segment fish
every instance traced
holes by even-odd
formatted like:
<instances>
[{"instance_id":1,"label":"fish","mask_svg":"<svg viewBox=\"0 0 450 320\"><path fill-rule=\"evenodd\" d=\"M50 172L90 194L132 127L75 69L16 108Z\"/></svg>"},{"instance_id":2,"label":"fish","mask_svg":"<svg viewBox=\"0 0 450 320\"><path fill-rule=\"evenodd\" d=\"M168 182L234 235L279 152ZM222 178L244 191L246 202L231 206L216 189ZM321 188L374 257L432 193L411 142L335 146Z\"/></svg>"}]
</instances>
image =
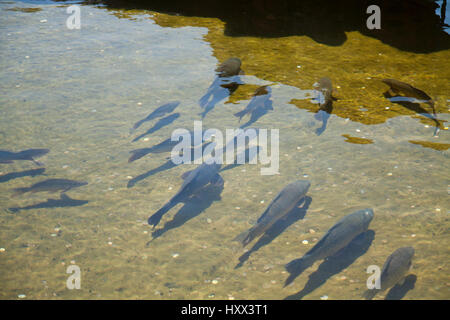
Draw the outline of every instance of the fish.
<instances>
[{"instance_id":1,"label":"fish","mask_svg":"<svg viewBox=\"0 0 450 320\"><path fill-rule=\"evenodd\" d=\"M41 166L43 164L39 162L34 159L42 156L46 154L51 150L47 149L28 149L21 151L17 152L13 152L5 150L0 150L0 163L5 163L3 164L11 163L15 160L27 160L31 161L37 165Z\"/></svg>"},{"instance_id":2,"label":"fish","mask_svg":"<svg viewBox=\"0 0 450 320\"><path fill-rule=\"evenodd\" d=\"M412 86L404 82L399 81L394 79L382 79L381 81L390 87L389 90L391 90L394 94L398 94L400 93L406 96L412 97L430 102L430 103L433 102L431 97L423 91Z\"/></svg>"},{"instance_id":3,"label":"fish","mask_svg":"<svg viewBox=\"0 0 450 320\"><path fill-rule=\"evenodd\" d=\"M128 164L139 159L150 153L161 153L170 152L179 142L180 144L180 140L176 140L172 141L172 140L173 139L169 138L160 143L149 148L141 148L130 151L131 155L128 160ZM192 147L196 146L196 142L195 139L191 139L191 145ZM192 137L193 133L192 131L189 131L189 135ZM203 137L203 133L202 131L202 135Z\"/></svg>"},{"instance_id":4,"label":"fish","mask_svg":"<svg viewBox=\"0 0 450 320\"><path fill-rule=\"evenodd\" d=\"M310 186L310 181L306 180L298 180L291 183L284 187L272 201L264 212L257 221L256 225L238 236L233 240L241 242L243 246L245 246L258 236L262 234L267 230L275 223L282 218L294 208L305 196Z\"/></svg>"},{"instance_id":5,"label":"fish","mask_svg":"<svg viewBox=\"0 0 450 320\"><path fill-rule=\"evenodd\" d=\"M319 79L317 87L317 94L316 98L319 102L319 108L314 116L317 121L322 121L322 127L316 129L316 134L319 135L325 131L328 120L333 109L333 101L338 99L332 96L333 92L332 83L330 79L326 77L322 77L324 78Z\"/></svg>"},{"instance_id":6,"label":"fish","mask_svg":"<svg viewBox=\"0 0 450 320\"><path fill-rule=\"evenodd\" d=\"M172 114L159 120L155 125L144 133L133 139L132 142L134 142L138 140L147 135L151 134L155 132L163 127L168 125L175 121L176 119L180 117L180 114L179 113L175 113L173 114Z\"/></svg>"},{"instance_id":7,"label":"fish","mask_svg":"<svg viewBox=\"0 0 450 320\"><path fill-rule=\"evenodd\" d=\"M302 258L296 259L286 264L285 269L291 274L287 279L284 286L286 286L294 280L296 276L300 275L304 270L313 265L315 261L324 259L333 255L346 246L358 235L366 231L374 215L373 209L363 209L347 215L341 219L331 228L327 232L316 244L313 248L308 251Z\"/></svg>"},{"instance_id":8,"label":"fish","mask_svg":"<svg viewBox=\"0 0 450 320\"><path fill-rule=\"evenodd\" d=\"M394 100L393 96L390 93L392 92L396 98L401 94L405 96L422 100L432 108L433 115L428 117L436 123L435 129L434 136L437 136L441 125L437 118L435 108L435 104L432 98L428 94L423 91L408 84L394 79L381 79L382 82L389 86L389 90L384 93L385 98L392 98L391 102L397 103L415 112L423 114L429 114L429 112L424 109L417 103L409 101L401 101Z\"/></svg>"},{"instance_id":9,"label":"fish","mask_svg":"<svg viewBox=\"0 0 450 320\"><path fill-rule=\"evenodd\" d=\"M28 170L17 172L13 172L6 174L0 176L0 183L9 181L14 179L28 176L33 177L38 175L42 175L45 171L47 169L43 168L40 168L36 169Z\"/></svg>"},{"instance_id":10,"label":"fish","mask_svg":"<svg viewBox=\"0 0 450 320\"><path fill-rule=\"evenodd\" d=\"M61 191L61 193L66 192L71 189L89 184L87 182L83 182L65 179L48 179L43 181L36 183L29 187L18 188L14 189L16 195L22 194L30 192L32 193L43 192L56 192Z\"/></svg>"},{"instance_id":11,"label":"fish","mask_svg":"<svg viewBox=\"0 0 450 320\"><path fill-rule=\"evenodd\" d=\"M200 115L204 118L208 112L212 110L217 103L228 97L235 92L241 83L239 76L244 74L243 70L241 70L241 59L234 57L228 59L216 68L216 77L212 84L209 87L205 95L200 98L199 103L200 107L205 110Z\"/></svg>"},{"instance_id":12,"label":"fish","mask_svg":"<svg viewBox=\"0 0 450 320\"><path fill-rule=\"evenodd\" d=\"M251 100L245 109L241 111L234 114L234 116L239 117L239 122L241 121L242 117L248 114L251 114L251 118L245 126L247 126L254 122L269 111L269 110L273 110L271 95L272 89L268 86L263 86L256 89Z\"/></svg>"},{"instance_id":13,"label":"fish","mask_svg":"<svg viewBox=\"0 0 450 320\"><path fill-rule=\"evenodd\" d=\"M154 229L160 221L163 215L179 203L194 195L204 187L210 184L219 185L223 184L223 179L218 173L222 164L213 163L211 164L203 163L194 170L185 172L182 176L184 180L182 185L178 191L164 206L151 216L148 218L148 224L153 226Z\"/></svg>"},{"instance_id":14,"label":"fish","mask_svg":"<svg viewBox=\"0 0 450 320\"><path fill-rule=\"evenodd\" d=\"M128 164L139 159L150 153L159 153L170 152L173 148L175 146L180 142L178 141L172 141L170 137L162 142L149 148L141 148L130 151L132 154L128 160Z\"/></svg>"},{"instance_id":15,"label":"fish","mask_svg":"<svg viewBox=\"0 0 450 320\"><path fill-rule=\"evenodd\" d=\"M145 118L140 120L134 124L133 128L131 130L132 133L135 130L145 122L150 121L156 118L164 116L165 114L173 112L175 109L180 103L179 101L174 101L165 104L161 106L156 109Z\"/></svg>"},{"instance_id":16,"label":"fish","mask_svg":"<svg viewBox=\"0 0 450 320\"><path fill-rule=\"evenodd\" d=\"M370 289L365 292L363 296L367 299L372 299L377 293L382 292L394 286L398 283L402 283L406 274L410 269L412 265L412 259L414 255L415 251L413 247L403 247L396 250L388 257L383 266L380 277L380 289Z\"/></svg>"},{"instance_id":17,"label":"fish","mask_svg":"<svg viewBox=\"0 0 450 320\"><path fill-rule=\"evenodd\" d=\"M24 210L36 209L41 208L51 208L70 207L81 206L88 203L90 201L86 200L81 200L73 199L66 195L67 194L62 193L60 196L60 199L47 199L47 201L28 206L24 207L17 207L9 208L9 212L10 211L14 213Z\"/></svg>"}]
</instances>

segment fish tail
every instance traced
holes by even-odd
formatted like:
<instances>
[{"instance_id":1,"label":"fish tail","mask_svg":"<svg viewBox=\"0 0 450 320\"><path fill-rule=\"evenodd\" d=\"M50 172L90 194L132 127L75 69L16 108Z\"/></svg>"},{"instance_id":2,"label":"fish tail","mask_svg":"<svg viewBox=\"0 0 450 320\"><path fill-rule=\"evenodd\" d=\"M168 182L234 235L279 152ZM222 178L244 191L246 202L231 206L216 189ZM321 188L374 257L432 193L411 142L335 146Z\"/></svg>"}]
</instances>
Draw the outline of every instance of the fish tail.
<instances>
[{"instance_id":1,"label":"fish tail","mask_svg":"<svg viewBox=\"0 0 450 320\"><path fill-rule=\"evenodd\" d=\"M154 229L156 226L160 221L163 215L169 211L176 203L172 203L170 200L169 202L164 205L164 206L151 216L148 219L148 224L153 226Z\"/></svg>"},{"instance_id":2,"label":"fish tail","mask_svg":"<svg viewBox=\"0 0 450 320\"><path fill-rule=\"evenodd\" d=\"M239 117L239 122L245 114L245 110L242 110L242 111L235 113L234 116Z\"/></svg>"},{"instance_id":3,"label":"fish tail","mask_svg":"<svg viewBox=\"0 0 450 320\"><path fill-rule=\"evenodd\" d=\"M16 207L14 208L8 208L9 211L13 213L15 213L19 212L21 208Z\"/></svg>"},{"instance_id":4,"label":"fish tail","mask_svg":"<svg viewBox=\"0 0 450 320\"><path fill-rule=\"evenodd\" d=\"M261 224L257 224L257 225L242 233L237 236L234 240L240 242L244 247L252 241L259 235L262 233L261 230L262 225Z\"/></svg>"},{"instance_id":5,"label":"fish tail","mask_svg":"<svg viewBox=\"0 0 450 320\"><path fill-rule=\"evenodd\" d=\"M292 261L285 265L285 269L290 273L289 277L286 280L284 286L285 287L291 283L292 283L294 279L298 276L305 270L313 264L313 261L312 261L306 257L301 257L303 258L296 259Z\"/></svg>"},{"instance_id":6,"label":"fish tail","mask_svg":"<svg viewBox=\"0 0 450 320\"><path fill-rule=\"evenodd\" d=\"M17 188L13 189L14 193L13 196L15 196L23 194L29 191L30 189L28 187L25 187L21 188Z\"/></svg>"}]
</instances>

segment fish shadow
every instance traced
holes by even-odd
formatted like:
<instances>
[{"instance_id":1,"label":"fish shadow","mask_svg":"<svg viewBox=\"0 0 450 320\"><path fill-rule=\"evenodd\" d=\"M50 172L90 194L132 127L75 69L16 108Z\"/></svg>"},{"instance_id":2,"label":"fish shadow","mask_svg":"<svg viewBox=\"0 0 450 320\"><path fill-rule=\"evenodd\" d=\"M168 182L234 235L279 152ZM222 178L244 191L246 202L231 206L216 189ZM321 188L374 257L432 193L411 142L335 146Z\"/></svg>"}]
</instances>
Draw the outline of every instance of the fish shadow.
<instances>
[{"instance_id":1,"label":"fish shadow","mask_svg":"<svg viewBox=\"0 0 450 320\"><path fill-rule=\"evenodd\" d=\"M361 256L365 254L371 245L375 237L375 233L373 230L369 230L354 238L348 245L333 255L324 260L320 265L317 270L310 275L308 281L303 289L296 294L286 297L285 300L299 300L325 283L329 278L345 269L349 266ZM304 271L300 269L290 274L289 278L291 282Z\"/></svg>"},{"instance_id":2,"label":"fish shadow","mask_svg":"<svg viewBox=\"0 0 450 320\"><path fill-rule=\"evenodd\" d=\"M301 199L291 211L283 218L279 220L263 234L250 250L244 253L239 259L239 263L235 267L235 269L239 268L249 259L250 255L271 242L292 224L304 218L309 207L312 201L312 197L306 196ZM304 204L300 208L297 206Z\"/></svg>"},{"instance_id":3,"label":"fish shadow","mask_svg":"<svg viewBox=\"0 0 450 320\"><path fill-rule=\"evenodd\" d=\"M273 111L273 104L272 100L266 100L263 107L258 108L252 112L249 120L244 124L240 126L241 130L251 125L259 119L270 111Z\"/></svg>"},{"instance_id":4,"label":"fish shadow","mask_svg":"<svg viewBox=\"0 0 450 320\"><path fill-rule=\"evenodd\" d=\"M26 171L14 172L8 173L0 176L0 183L3 183L17 178L26 177L34 177L38 175L45 175L44 172L45 172L45 168L38 168L40 169L24 170Z\"/></svg>"},{"instance_id":5,"label":"fish shadow","mask_svg":"<svg viewBox=\"0 0 450 320\"><path fill-rule=\"evenodd\" d=\"M175 113L161 119L151 128L144 133L138 136L131 141L135 142L144 137L147 135L151 134L168 125L172 123L178 118L180 117L180 113Z\"/></svg>"},{"instance_id":6,"label":"fish shadow","mask_svg":"<svg viewBox=\"0 0 450 320\"><path fill-rule=\"evenodd\" d=\"M180 227L188 221L194 218L211 206L214 201L221 201L221 194L224 188L223 184L219 185L212 185L212 184L203 188L197 192L197 194L182 202L185 204L180 209L175 215L171 221L166 222L163 228L152 232L152 239L146 244L149 245L154 239L158 238L167 232L173 229Z\"/></svg>"},{"instance_id":7,"label":"fish shadow","mask_svg":"<svg viewBox=\"0 0 450 320\"><path fill-rule=\"evenodd\" d=\"M417 276L412 274L406 277L402 285L398 284L391 288L385 297L385 300L400 300L405 296L407 292L413 289L414 289L417 278Z\"/></svg>"},{"instance_id":8,"label":"fish shadow","mask_svg":"<svg viewBox=\"0 0 450 320\"><path fill-rule=\"evenodd\" d=\"M205 110L200 114L202 117L202 119L206 117L207 113L214 109L216 104L232 95L242 83L242 82L238 76L226 78L217 78L211 85L208 89L206 94L199 99L199 105Z\"/></svg>"},{"instance_id":9,"label":"fish shadow","mask_svg":"<svg viewBox=\"0 0 450 320\"><path fill-rule=\"evenodd\" d=\"M399 95L395 95L395 96L390 93L390 90L387 90L387 91L383 93L383 96L388 99L393 103L403 106L403 107L412 111L418 114L428 118L434 121L436 125L435 126L436 130L437 129L441 128L441 122L427 110L420 106L420 104L415 102L399 100L392 100L392 98L400 97L403 98L409 98Z\"/></svg>"},{"instance_id":10,"label":"fish shadow","mask_svg":"<svg viewBox=\"0 0 450 320\"><path fill-rule=\"evenodd\" d=\"M328 121L331 115L333 107L332 108L332 103L330 102L325 110L323 109L318 110L318 111L314 116L316 120L321 121L322 121L322 126L316 129L315 132L317 136L320 136L325 130L327 126Z\"/></svg>"},{"instance_id":11,"label":"fish shadow","mask_svg":"<svg viewBox=\"0 0 450 320\"><path fill-rule=\"evenodd\" d=\"M127 188L131 188L135 186L136 184L137 183L155 174L167 170L171 169L177 166L170 158L169 160L162 165L156 168L152 169L129 180L127 184Z\"/></svg>"},{"instance_id":12,"label":"fish shadow","mask_svg":"<svg viewBox=\"0 0 450 320\"><path fill-rule=\"evenodd\" d=\"M82 206L88 203L88 200L80 200L71 198L64 193L60 193L60 199L47 199L47 201L24 207L17 207L9 208L8 211L12 213L16 213L23 210L40 209L45 208L47 209L54 208L73 207Z\"/></svg>"}]
</instances>

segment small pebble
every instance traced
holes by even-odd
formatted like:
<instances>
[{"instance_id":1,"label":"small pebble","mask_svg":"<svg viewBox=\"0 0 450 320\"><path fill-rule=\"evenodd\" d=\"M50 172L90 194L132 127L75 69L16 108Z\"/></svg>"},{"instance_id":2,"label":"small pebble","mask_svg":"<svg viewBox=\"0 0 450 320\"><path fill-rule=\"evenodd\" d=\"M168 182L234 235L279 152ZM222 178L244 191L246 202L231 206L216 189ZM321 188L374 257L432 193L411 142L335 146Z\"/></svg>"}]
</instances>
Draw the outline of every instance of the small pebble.
<instances>
[{"instance_id":1,"label":"small pebble","mask_svg":"<svg viewBox=\"0 0 450 320\"><path fill-rule=\"evenodd\" d=\"M109 187L108 190L110 191L115 190L111 187Z\"/></svg>"},{"instance_id":2,"label":"small pebble","mask_svg":"<svg viewBox=\"0 0 450 320\"><path fill-rule=\"evenodd\" d=\"M232 296L229 296L228 299L229 300L233 300L236 299Z\"/></svg>"},{"instance_id":3,"label":"small pebble","mask_svg":"<svg viewBox=\"0 0 450 320\"><path fill-rule=\"evenodd\" d=\"M63 165L62 168L65 169L69 167L68 165Z\"/></svg>"},{"instance_id":4,"label":"small pebble","mask_svg":"<svg viewBox=\"0 0 450 320\"><path fill-rule=\"evenodd\" d=\"M178 253L174 253L173 255L172 253L172 258L176 258L180 255Z\"/></svg>"},{"instance_id":5,"label":"small pebble","mask_svg":"<svg viewBox=\"0 0 450 320\"><path fill-rule=\"evenodd\" d=\"M26 295L24 294L19 294L18 297L20 299L26 298Z\"/></svg>"},{"instance_id":6,"label":"small pebble","mask_svg":"<svg viewBox=\"0 0 450 320\"><path fill-rule=\"evenodd\" d=\"M391 108L389 107L385 107L386 110L389 110Z\"/></svg>"},{"instance_id":7,"label":"small pebble","mask_svg":"<svg viewBox=\"0 0 450 320\"><path fill-rule=\"evenodd\" d=\"M29 59L31 57L29 56L25 56L26 59Z\"/></svg>"},{"instance_id":8,"label":"small pebble","mask_svg":"<svg viewBox=\"0 0 450 320\"><path fill-rule=\"evenodd\" d=\"M52 232L51 237L56 237L58 235L54 233L53 234Z\"/></svg>"},{"instance_id":9,"label":"small pebble","mask_svg":"<svg viewBox=\"0 0 450 320\"><path fill-rule=\"evenodd\" d=\"M442 210L439 208L434 209L437 211L435 212L440 212Z\"/></svg>"},{"instance_id":10,"label":"small pebble","mask_svg":"<svg viewBox=\"0 0 450 320\"><path fill-rule=\"evenodd\" d=\"M236 210L240 210L240 207L235 207Z\"/></svg>"},{"instance_id":11,"label":"small pebble","mask_svg":"<svg viewBox=\"0 0 450 320\"><path fill-rule=\"evenodd\" d=\"M137 105L141 106L142 104L142 102L138 102Z\"/></svg>"},{"instance_id":12,"label":"small pebble","mask_svg":"<svg viewBox=\"0 0 450 320\"><path fill-rule=\"evenodd\" d=\"M209 218L206 219L206 220L208 224L212 223L212 220Z\"/></svg>"},{"instance_id":13,"label":"small pebble","mask_svg":"<svg viewBox=\"0 0 450 320\"><path fill-rule=\"evenodd\" d=\"M389 241L386 240L382 240L382 243L385 244Z\"/></svg>"},{"instance_id":14,"label":"small pebble","mask_svg":"<svg viewBox=\"0 0 450 320\"><path fill-rule=\"evenodd\" d=\"M7 250L4 248L0 248L0 252L5 252Z\"/></svg>"},{"instance_id":15,"label":"small pebble","mask_svg":"<svg viewBox=\"0 0 450 320\"><path fill-rule=\"evenodd\" d=\"M319 298L322 300L328 300L328 296L326 295L322 296Z\"/></svg>"},{"instance_id":16,"label":"small pebble","mask_svg":"<svg viewBox=\"0 0 450 320\"><path fill-rule=\"evenodd\" d=\"M148 234L148 231L144 230L146 231L143 231L144 234Z\"/></svg>"},{"instance_id":17,"label":"small pebble","mask_svg":"<svg viewBox=\"0 0 450 320\"><path fill-rule=\"evenodd\" d=\"M263 200L261 200L260 203L262 204L266 201Z\"/></svg>"},{"instance_id":18,"label":"small pebble","mask_svg":"<svg viewBox=\"0 0 450 320\"><path fill-rule=\"evenodd\" d=\"M389 176L390 176L394 175L390 172L386 174Z\"/></svg>"},{"instance_id":19,"label":"small pebble","mask_svg":"<svg viewBox=\"0 0 450 320\"><path fill-rule=\"evenodd\" d=\"M356 129L356 133L357 131L358 133L362 131L360 129Z\"/></svg>"},{"instance_id":20,"label":"small pebble","mask_svg":"<svg viewBox=\"0 0 450 320\"><path fill-rule=\"evenodd\" d=\"M218 280L215 279L210 282L213 284L218 284Z\"/></svg>"},{"instance_id":21,"label":"small pebble","mask_svg":"<svg viewBox=\"0 0 450 320\"><path fill-rule=\"evenodd\" d=\"M75 260L71 260L70 262L71 264L75 264L76 263Z\"/></svg>"},{"instance_id":22,"label":"small pebble","mask_svg":"<svg viewBox=\"0 0 450 320\"><path fill-rule=\"evenodd\" d=\"M110 245L114 244L110 241L109 240L108 245L112 246Z\"/></svg>"},{"instance_id":23,"label":"small pebble","mask_svg":"<svg viewBox=\"0 0 450 320\"><path fill-rule=\"evenodd\" d=\"M174 188L170 186L169 188L168 186L168 190L172 190Z\"/></svg>"},{"instance_id":24,"label":"small pebble","mask_svg":"<svg viewBox=\"0 0 450 320\"><path fill-rule=\"evenodd\" d=\"M416 234L411 234L411 237L414 237L412 238L416 237Z\"/></svg>"},{"instance_id":25,"label":"small pebble","mask_svg":"<svg viewBox=\"0 0 450 320\"><path fill-rule=\"evenodd\" d=\"M301 242L305 245L307 245L309 243L308 240L304 240Z\"/></svg>"},{"instance_id":26,"label":"small pebble","mask_svg":"<svg viewBox=\"0 0 450 320\"><path fill-rule=\"evenodd\" d=\"M216 296L214 295L216 294L212 293L208 295L208 298L213 298Z\"/></svg>"},{"instance_id":27,"label":"small pebble","mask_svg":"<svg viewBox=\"0 0 450 320\"><path fill-rule=\"evenodd\" d=\"M142 140L144 141L149 141L149 138L147 137Z\"/></svg>"},{"instance_id":28,"label":"small pebble","mask_svg":"<svg viewBox=\"0 0 450 320\"><path fill-rule=\"evenodd\" d=\"M39 21L42 23L46 23L47 21L47 19L43 19Z\"/></svg>"},{"instance_id":29,"label":"small pebble","mask_svg":"<svg viewBox=\"0 0 450 320\"><path fill-rule=\"evenodd\" d=\"M313 229L309 229L309 233L312 234L316 233L315 232L315 230Z\"/></svg>"}]
</instances>

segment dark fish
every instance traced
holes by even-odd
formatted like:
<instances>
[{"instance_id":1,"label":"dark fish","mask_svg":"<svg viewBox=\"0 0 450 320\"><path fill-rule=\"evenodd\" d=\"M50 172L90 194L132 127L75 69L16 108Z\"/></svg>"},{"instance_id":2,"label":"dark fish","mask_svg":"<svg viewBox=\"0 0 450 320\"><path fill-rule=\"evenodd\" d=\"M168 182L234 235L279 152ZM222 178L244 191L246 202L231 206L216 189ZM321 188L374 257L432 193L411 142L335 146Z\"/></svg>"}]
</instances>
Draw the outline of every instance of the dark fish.
<instances>
[{"instance_id":1,"label":"dark fish","mask_svg":"<svg viewBox=\"0 0 450 320\"><path fill-rule=\"evenodd\" d=\"M41 165L43 164L38 162L33 158L37 158L42 156L46 154L51 150L47 149L28 149L18 152L13 152L5 150L0 150L0 163L11 163L15 160L27 160L32 161L37 165Z\"/></svg>"},{"instance_id":2,"label":"dark fish","mask_svg":"<svg viewBox=\"0 0 450 320\"><path fill-rule=\"evenodd\" d=\"M227 60L217 67L215 71L216 71L218 77L229 77L234 76L239 74L241 70L241 61L239 58L233 57Z\"/></svg>"},{"instance_id":3,"label":"dark fish","mask_svg":"<svg viewBox=\"0 0 450 320\"><path fill-rule=\"evenodd\" d=\"M148 223L154 227L158 224L164 214L179 203L185 200L195 194L208 184L216 184L218 185L223 184L223 178L218 174L221 164L215 164L217 163L209 164L203 163L195 169L184 173L182 177L184 181L178 192L160 209L148 218Z\"/></svg>"},{"instance_id":4,"label":"dark fish","mask_svg":"<svg viewBox=\"0 0 450 320\"><path fill-rule=\"evenodd\" d=\"M9 208L10 211L15 213L20 211L22 210L26 210L42 208L49 208L70 207L81 206L88 203L88 201L86 200L81 200L73 199L69 197L65 194L61 194L59 199L47 199L47 201L33 205L22 207Z\"/></svg>"},{"instance_id":5,"label":"dark fish","mask_svg":"<svg viewBox=\"0 0 450 320\"><path fill-rule=\"evenodd\" d=\"M73 188L83 186L89 184L86 182L81 182L72 180L64 179L49 179L36 183L29 187L19 188L13 189L17 194L21 194L29 192L33 193L42 192L56 192L60 191L63 193Z\"/></svg>"},{"instance_id":6,"label":"dark fish","mask_svg":"<svg viewBox=\"0 0 450 320\"><path fill-rule=\"evenodd\" d=\"M132 153L132 154L128 160L129 163L137 160L141 158L150 153L159 153L170 152L173 148L175 146L180 142L178 141L172 141L170 137L162 142L149 148L144 148L136 149L129 152Z\"/></svg>"},{"instance_id":7,"label":"dark fish","mask_svg":"<svg viewBox=\"0 0 450 320\"><path fill-rule=\"evenodd\" d=\"M180 138L179 140L172 141L170 137L162 142L149 148L144 148L136 149L129 152L132 153L132 154L128 160L129 163L137 160L141 158L150 153L162 153L169 152L180 142ZM192 138L193 134L190 130L189 134L191 137L191 146L194 147L196 141ZM203 132L202 135L203 137Z\"/></svg>"},{"instance_id":8,"label":"dark fish","mask_svg":"<svg viewBox=\"0 0 450 320\"><path fill-rule=\"evenodd\" d=\"M271 95L272 89L268 86L264 86L257 88L250 102L245 109L233 115L239 117L239 121L247 114L251 114L251 118L243 127L245 127L253 123L270 110L273 110Z\"/></svg>"},{"instance_id":9,"label":"dark fish","mask_svg":"<svg viewBox=\"0 0 450 320\"><path fill-rule=\"evenodd\" d=\"M148 177L160 172L173 168L179 165L180 164L175 164L170 157L169 157L166 162L162 165L156 168L150 170L133 178L129 180L127 184L127 188L131 188L132 187L137 183L147 178ZM192 146L191 149L191 162L192 162L196 159L196 155L195 150ZM200 147L202 148L201 157L203 154L204 148L212 142L207 142Z\"/></svg>"},{"instance_id":10,"label":"dark fish","mask_svg":"<svg viewBox=\"0 0 450 320\"><path fill-rule=\"evenodd\" d=\"M412 86L406 83L393 79L383 79L382 82L386 84L390 87L383 95L387 98L392 98L391 102L399 104L415 112L420 113L426 115L430 113L424 109L417 103L409 101L396 101L390 93L391 92L396 96L402 94L407 97L415 98L421 100L425 100L425 103L431 107L433 112L433 116L428 116L436 123L434 135L436 136L438 133L441 125L437 118L435 109L434 102L430 96L423 91Z\"/></svg>"},{"instance_id":11,"label":"dark fish","mask_svg":"<svg viewBox=\"0 0 450 320\"><path fill-rule=\"evenodd\" d=\"M316 129L316 134L319 135L325 131L327 123L333 108L333 100L338 100L332 96L333 91L331 79L324 77L319 80L317 90L318 94L316 98L319 102L319 109L314 116L317 121L322 121L322 127Z\"/></svg>"},{"instance_id":12,"label":"dark fish","mask_svg":"<svg viewBox=\"0 0 450 320\"><path fill-rule=\"evenodd\" d=\"M391 91L395 94L399 94L400 93L406 96L412 97L430 102L432 102L432 98L427 94L423 91L412 86L406 83L393 79L383 79L381 81L389 86Z\"/></svg>"},{"instance_id":13,"label":"dark fish","mask_svg":"<svg viewBox=\"0 0 450 320\"><path fill-rule=\"evenodd\" d=\"M215 79L208 89L205 95L199 100L199 104L204 110L201 114L203 119L207 113L213 109L216 104L229 96L234 93L237 89L241 82L239 75L244 73L241 69L241 60L238 58L230 58L221 64L216 70L217 77Z\"/></svg>"},{"instance_id":14,"label":"dark fish","mask_svg":"<svg viewBox=\"0 0 450 320\"><path fill-rule=\"evenodd\" d=\"M307 268L314 264L315 261L324 259L334 254L346 246L358 235L366 231L373 218L374 213L372 209L363 209L355 212L344 217L335 224L317 243L313 248L306 253L303 257L292 261L286 265L286 269L288 272L297 276ZM285 283L285 286L291 283L295 277L289 276Z\"/></svg>"},{"instance_id":15,"label":"dark fish","mask_svg":"<svg viewBox=\"0 0 450 320\"><path fill-rule=\"evenodd\" d=\"M243 246L247 245L249 243L255 238L262 234L280 219L281 219L294 208L294 207L306 194L310 186L310 182L306 180L299 180L287 185L272 201L264 212L257 221L256 225L234 239L241 242Z\"/></svg>"},{"instance_id":16,"label":"dark fish","mask_svg":"<svg viewBox=\"0 0 450 320\"><path fill-rule=\"evenodd\" d=\"M17 172L13 172L6 174L0 176L0 183L9 181L14 179L28 176L33 177L38 175L42 175L45 171L45 168L38 168L40 169L24 170L26 171Z\"/></svg>"},{"instance_id":17,"label":"dark fish","mask_svg":"<svg viewBox=\"0 0 450 320\"><path fill-rule=\"evenodd\" d=\"M173 112L175 109L180 103L179 101L175 101L163 105L159 107L156 109L145 118L135 123L131 131L135 130L145 122L150 121L153 119L164 116L165 114Z\"/></svg>"},{"instance_id":18,"label":"dark fish","mask_svg":"<svg viewBox=\"0 0 450 320\"><path fill-rule=\"evenodd\" d=\"M132 142L134 142L140 139L145 136L153 133L165 126L169 125L170 124L178 118L179 118L180 114L179 113L175 113L161 119L151 128L146 132L133 139Z\"/></svg>"},{"instance_id":19,"label":"dark fish","mask_svg":"<svg viewBox=\"0 0 450 320\"><path fill-rule=\"evenodd\" d=\"M380 284L381 288L377 289L367 290L363 296L367 299L371 299L378 293L386 290L403 281L406 273L411 269L412 259L415 253L414 248L410 247L402 247L393 252L387 259L383 266L380 277Z\"/></svg>"}]
</instances>

